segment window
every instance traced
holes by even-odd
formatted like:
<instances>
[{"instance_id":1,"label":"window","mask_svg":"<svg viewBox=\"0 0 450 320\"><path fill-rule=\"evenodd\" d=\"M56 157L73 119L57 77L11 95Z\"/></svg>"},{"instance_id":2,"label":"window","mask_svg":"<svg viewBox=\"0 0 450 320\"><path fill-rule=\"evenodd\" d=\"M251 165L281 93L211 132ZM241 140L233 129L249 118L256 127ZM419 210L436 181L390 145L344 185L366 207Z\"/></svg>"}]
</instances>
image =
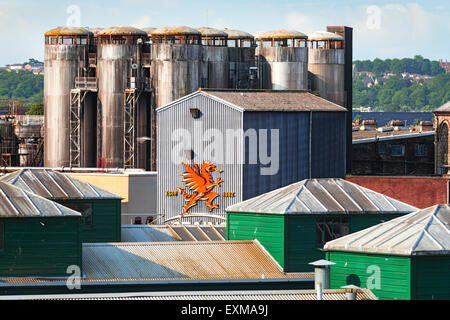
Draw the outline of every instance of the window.
<instances>
[{"instance_id":1,"label":"window","mask_svg":"<svg viewBox=\"0 0 450 320\"><path fill-rule=\"evenodd\" d=\"M385 154L386 152L386 145L383 143L379 143L377 144L378 150L378 154Z\"/></svg>"},{"instance_id":2,"label":"window","mask_svg":"<svg viewBox=\"0 0 450 320\"><path fill-rule=\"evenodd\" d=\"M339 217L335 218L316 218L316 244L321 247L327 242L348 234L349 234L349 217Z\"/></svg>"},{"instance_id":3,"label":"window","mask_svg":"<svg viewBox=\"0 0 450 320\"><path fill-rule=\"evenodd\" d=\"M423 144L416 144L415 147L415 155L418 156L427 156L428 152L427 147L427 145Z\"/></svg>"},{"instance_id":4,"label":"window","mask_svg":"<svg viewBox=\"0 0 450 320\"><path fill-rule=\"evenodd\" d=\"M392 144L391 151L392 156L404 156L405 150L405 146L403 145L393 145Z\"/></svg>"},{"instance_id":5,"label":"window","mask_svg":"<svg viewBox=\"0 0 450 320\"><path fill-rule=\"evenodd\" d=\"M76 211L81 213L82 215L82 224L86 226L91 226L92 224L92 203L83 203L79 202L81 203L63 203L63 205Z\"/></svg>"}]
</instances>

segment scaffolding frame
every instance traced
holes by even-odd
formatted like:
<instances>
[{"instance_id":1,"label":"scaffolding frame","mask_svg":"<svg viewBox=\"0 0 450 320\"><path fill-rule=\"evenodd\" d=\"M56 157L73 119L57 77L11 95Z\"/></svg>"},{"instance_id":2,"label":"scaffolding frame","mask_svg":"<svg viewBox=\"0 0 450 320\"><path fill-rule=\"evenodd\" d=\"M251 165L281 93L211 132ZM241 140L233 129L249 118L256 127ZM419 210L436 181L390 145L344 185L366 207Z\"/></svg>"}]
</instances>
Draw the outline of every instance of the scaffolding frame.
<instances>
[{"instance_id":1,"label":"scaffolding frame","mask_svg":"<svg viewBox=\"0 0 450 320\"><path fill-rule=\"evenodd\" d=\"M82 109L84 105L84 101L87 94L89 90L77 89L72 89L70 92L70 167L81 167L81 121Z\"/></svg>"},{"instance_id":2,"label":"scaffolding frame","mask_svg":"<svg viewBox=\"0 0 450 320\"><path fill-rule=\"evenodd\" d=\"M124 106L123 121L124 125L123 158L123 162L124 168L137 168L137 129L136 125L137 121L137 111L136 104L140 96L140 92L136 93L136 89L126 89L124 93Z\"/></svg>"}]
</instances>

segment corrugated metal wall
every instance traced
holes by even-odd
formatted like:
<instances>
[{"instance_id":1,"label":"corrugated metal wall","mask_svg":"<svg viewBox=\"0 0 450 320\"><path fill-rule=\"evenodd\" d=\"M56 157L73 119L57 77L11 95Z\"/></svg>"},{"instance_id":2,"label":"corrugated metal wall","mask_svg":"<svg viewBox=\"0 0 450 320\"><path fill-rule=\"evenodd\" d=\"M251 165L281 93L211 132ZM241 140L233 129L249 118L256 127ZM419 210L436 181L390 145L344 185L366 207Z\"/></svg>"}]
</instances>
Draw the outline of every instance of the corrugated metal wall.
<instances>
[{"instance_id":1,"label":"corrugated metal wall","mask_svg":"<svg viewBox=\"0 0 450 320\"><path fill-rule=\"evenodd\" d=\"M220 177L224 180L220 188L216 187L212 191L221 194L212 202L219 204L219 208L212 210L211 214L225 217L225 208L232 204L242 201L242 188L241 184L242 174L242 142L236 139L233 157L231 163L225 163L225 156L230 156L230 152L224 152L223 161L216 161L210 158L204 158L199 152L212 142L202 141L202 134L209 129L216 129L224 138L227 129L237 130L242 128L242 113L226 105L200 95L196 95L191 98L181 101L171 107L158 112L158 215L164 214L163 220L182 214L182 208L185 203L182 195L172 196L166 196L166 191L177 191L176 187L184 187L183 176L186 167L180 162L192 163L182 151L182 160L173 164L171 154L173 149L178 145L179 141L172 141L172 134L178 129L187 129L191 134L191 148L194 152L194 161L200 166L206 160L213 162L219 169L224 171L220 174L216 172L212 175L215 181ZM210 214L209 209L205 205L205 201L200 201L197 206L191 208L188 212ZM198 120L191 117L190 108L198 108L202 114ZM218 219L192 218L186 220L191 222L204 221L222 222ZM194 128L202 128L201 137L195 137ZM234 192L235 197L223 197L222 192Z\"/></svg>"},{"instance_id":2,"label":"corrugated metal wall","mask_svg":"<svg viewBox=\"0 0 450 320\"><path fill-rule=\"evenodd\" d=\"M346 168L346 112L313 112L312 125L311 164L311 174L312 178L345 178Z\"/></svg>"},{"instance_id":3,"label":"corrugated metal wall","mask_svg":"<svg viewBox=\"0 0 450 320\"><path fill-rule=\"evenodd\" d=\"M252 129L268 129L267 135L270 140L270 130L275 129L279 129L279 166L277 174L273 175L261 175L261 167L269 167L259 164L249 164L249 154L251 151L249 144L249 139L246 139L245 150L245 157L246 161L244 166L243 177L245 183L243 200L245 200L267 192L287 185L304 179L309 177L309 112L246 112L244 115L244 131ZM269 141L267 149L269 155L271 148L271 142Z\"/></svg>"}]
</instances>

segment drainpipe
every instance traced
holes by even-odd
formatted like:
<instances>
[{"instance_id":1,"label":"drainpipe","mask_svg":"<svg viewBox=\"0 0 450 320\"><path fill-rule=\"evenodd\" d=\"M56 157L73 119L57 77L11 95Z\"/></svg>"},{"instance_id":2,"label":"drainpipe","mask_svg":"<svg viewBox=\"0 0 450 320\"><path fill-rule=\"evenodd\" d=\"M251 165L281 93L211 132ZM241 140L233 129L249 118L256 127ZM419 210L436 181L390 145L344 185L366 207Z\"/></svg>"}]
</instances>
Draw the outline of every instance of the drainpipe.
<instances>
[{"instance_id":1,"label":"drainpipe","mask_svg":"<svg viewBox=\"0 0 450 320\"><path fill-rule=\"evenodd\" d=\"M357 286L353 285L349 285L345 286L340 287L344 289L345 289L345 295L346 299L344 300L357 300L357 293L361 288Z\"/></svg>"},{"instance_id":2,"label":"drainpipe","mask_svg":"<svg viewBox=\"0 0 450 320\"><path fill-rule=\"evenodd\" d=\"M315 287L317 291L317 296L318 300L322 300L322 294L323 290L328 289L330 289L330 271L328 267L328 266L333 265L336 263L330 261L324 260L319 260L309 263L309 264L314 266L315 268Z\"/></svg>"}]
</instances>

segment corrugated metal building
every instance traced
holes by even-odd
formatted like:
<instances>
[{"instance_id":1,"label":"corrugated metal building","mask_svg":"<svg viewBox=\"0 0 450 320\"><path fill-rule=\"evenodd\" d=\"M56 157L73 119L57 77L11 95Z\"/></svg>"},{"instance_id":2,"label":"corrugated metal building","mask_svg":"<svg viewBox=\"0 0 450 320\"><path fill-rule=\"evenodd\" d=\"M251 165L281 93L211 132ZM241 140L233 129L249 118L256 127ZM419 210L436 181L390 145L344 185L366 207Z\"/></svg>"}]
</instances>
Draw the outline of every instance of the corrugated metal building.
<instances>
[{"instance_id":1,"label":"corrugated metal building","mask_svg":"<svg viewBox=\"0 0 450 320\"><path fill-rule=\"evenodd\" d=\"M86 182L81 181L70 176L50 169L36 169L24 169L15 171L0 178L1 182L2 181L38 195L44 198L57 202L82 214L82 236L83 242L97 242L120 241L121 213L121 201L122 197Z\"/></svg>"},{"instance_id":2,"label":"corrugated metal building","mask_svg":"<svg viewBox=\"0 0 450 320\"><path fill-rule=\"evenodd\" d=\"M258 239L261 243L283 268L284 271L292 272L309 271L311 267L308 263L322 258L323 254L319 249L328 241L365 228L417 210L418 209L373 191L341 179L324 179L308 179L287 186L231 206L227 208L227 240L243 240Z\"/></svg>"},{"instance_id":3,"label":"corrugated metal building","mask_svg":"<svg viewBox=\"0 0 450 320\"><path fill-rule=\"evenodd\" d=\"M450 205L436 205L425 209L421 210L326 243L325 247L327 259L336 263L330 267L330 284L332 288L338 288L344 285L349 284L370 288L376 296L382 299L431 300L450 299Z\"/></svg>"},{"instance_id":4,"label":"corrugated metal building","mask_svg":"<svg viewBox=\"0 0 450 320\"><path fill-rule=\"evenodd\" d=\"M225 240L225 226L215 225L207 225L185 224L172 225L166 224L168 225L122 225L121 229L122 231L121 242L154 242L177 241L221 241Z\"/></svg>"},{"instance_id":5,"label":"corrugated metal building","mask_svg":"<svg viewBox=\"0 0 450 320\"><path fill-rule=\"evenodd\" d=\"M314 275L310 273L284 273L278 264L257 241L227 241L179 242L137 243L91 243L83 244L83 258L82 264L83 276L80 280L80 289L77 293L89 293L100 292L104 293L166 291L212 291L235 290L271 290L312 289L314 280ZM65 279L15 278L0 278L0 294L6 295L21 294L66 294L75 292L67 287Z\"/></svg>"},{"instance_id":6,"label":"corrugated metal building","mask_svg":"<svg viewBox=\"0 0 450 320\"><path fill-rule=\"evenodd\" d=\"M0 277L20 277L67 276L66 271L68 266L75 265L81 266L81 214L64 206L22 189L0 181Z\"/></svg>"},{"instance_id":7,"label":"corrugated metal building","mask_svg":"<svg viewBox=\"0 0 450 320\"><path fill-rule=\"evenodd\" d=\"M291 300L300 301L317 300L317 292L314 290L263 290L259 291L217 291L195 292L191 291L183 292L139 292L123 293L93 294L46 295L20 296L0 296L0 300L190 300L227 300L231 301L238 300L245 300L249 301L260 300ZM346 289L324 289L322 296L322 300L346 300ZM376 296L368 289L358 290L356 300L378 300Z\"/></svg>"},{"instance_id":8,"label":"corrugated metal building","mask_svg":"<svg viewBox=\"0 0 450 320\"><path fill-rule=\"evenodd\" d=\"M191 221L220 221L225 215L224 209L228 206L303 179L313 177L345 177L345 109L335 104L304 91L230 90L201 90L157 109L158 117L158 213L168 220L185 212L183 207L189 203L177 187L188 193L183 177L188 165L194 169L193 162L201 166L208 161L216 166L210 168L210 184L221 185L215 187L203 182L203 186L211 187L206 193L216 192L218 196L212 202L219 205L210 209L203 200L188 209ZM208 216L194 218L195 214Z\"/></svg>"}]
</instances>

